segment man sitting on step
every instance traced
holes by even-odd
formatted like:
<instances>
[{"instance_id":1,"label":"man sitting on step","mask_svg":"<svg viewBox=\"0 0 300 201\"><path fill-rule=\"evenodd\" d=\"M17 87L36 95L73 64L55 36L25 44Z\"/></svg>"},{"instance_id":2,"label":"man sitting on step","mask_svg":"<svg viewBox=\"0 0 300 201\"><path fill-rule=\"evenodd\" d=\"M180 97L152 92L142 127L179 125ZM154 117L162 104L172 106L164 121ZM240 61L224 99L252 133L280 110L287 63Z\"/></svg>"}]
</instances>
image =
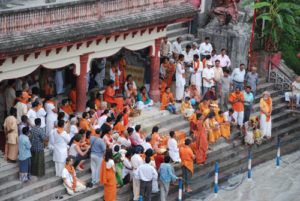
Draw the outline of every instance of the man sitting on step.
<instances>
[{"instance_id":1,"label":"man sitting on step","mask_svg":"<svg viewBox=\"0 0 300 201\"><path fill-rule=\"evenodd\" d=\"M63 183L66 188L68 194L70 195L74 195L75 192L80 192L85 190L86 188L85 182L79 180L76 176L75 168L73 166L73 160L71 156L68 156L66 160L66 165L62 173Z\"/></svg>"},{"instance_id":2,"label":"man sitting on step","mask_svg":"<svg viewBox=\"0 0 300 201\"><path fill-rule=\"evenodd\" d=\"M299 75L293 83L292 83L290 87L292 91L290 92L285 92L285 101L289 102L288 105L288 107L291 107L292 105L292 98L296 99L296 108L299 108L300 92L300 77Z\"/></svg>"}]
</instances>

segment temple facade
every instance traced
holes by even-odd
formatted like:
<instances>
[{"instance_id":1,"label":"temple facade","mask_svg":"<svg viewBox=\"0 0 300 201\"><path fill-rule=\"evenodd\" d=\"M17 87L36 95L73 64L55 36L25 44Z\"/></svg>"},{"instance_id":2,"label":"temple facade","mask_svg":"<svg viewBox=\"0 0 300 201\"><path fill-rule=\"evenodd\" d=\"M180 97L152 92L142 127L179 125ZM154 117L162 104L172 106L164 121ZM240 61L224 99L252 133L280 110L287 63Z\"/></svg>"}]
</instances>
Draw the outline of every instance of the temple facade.
<instances>
[{"instance_id":1,"label":"temple facade","mask_svg":"<svg viewBox=\"0 0 300 201\"><path fill-rule=\"evenodd\" d=\"M28 75L40 67L48 69L57 69L66 67L72 64L74 67L72 72L76 75L77 105L77 111L81 112L85 110L86 97L86 76L90 69L92 60L98 58L105 58L113 55L123 48L134 51L149 47L151 52L149 54L151 63L150 86L149 94L153 100L159 100L159 52L162 38L166 35L166 26L169 24L191 20L197 12L186 0L79 0L67 2L45 5L0 10L0 81L11 79L20 78Z\"/></svg>"}]
</instances>

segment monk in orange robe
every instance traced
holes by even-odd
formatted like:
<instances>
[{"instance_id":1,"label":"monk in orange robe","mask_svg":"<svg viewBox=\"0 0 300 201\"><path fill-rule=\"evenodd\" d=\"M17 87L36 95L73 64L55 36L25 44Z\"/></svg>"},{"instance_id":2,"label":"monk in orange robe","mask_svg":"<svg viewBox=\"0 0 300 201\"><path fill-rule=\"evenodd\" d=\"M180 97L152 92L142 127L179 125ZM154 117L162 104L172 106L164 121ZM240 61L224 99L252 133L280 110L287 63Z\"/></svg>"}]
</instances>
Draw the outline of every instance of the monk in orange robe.
<instances>
[{"instance_id":1,"label":"monk in orange robe","mask_svg":"<svg viewBox=\"0 0 300 201\"><path fill-rule=\"evenodd\" d=\"M118 62L119 70L121 73L121 75L119 77L119 83L120 87L119 88L118 93L123 93L124 89L124 84L126 80L126 61L123 55L120 55L119 58Z\"/></svg>"},{"instance_id":2,"label":"monk in orange robe","mask_svg":"<svg viewBox=\"0 0 300 201\"><path fill-rule=\"evenodd\" d=\"M85 112L83 112L81 121L80 122L79 128L80 126L80 128L86 130L84 131L89 131L90 129L90 124L88 120L89 118L89 113Z\"/></svg>"},{"instance_id":3,"label":"monk in orange robe","mask_svg":"<svg viewBox=\"0 0 300 201\"><path fill-rule=\"evenodd\" d=\"M68 96L72 103L71 106L74 111L76 110L76 89L74 88L72 88L69 93L69 96Z\"/></svg>"},{"instance_id":4,"label":"monk in orange robe","mask_svg":"<svg viewBox=\"0 0 300 201\"><path fill-rule=\"evenodd\" d=\"M158 151L159 146L161 138L160 137L158 133L159 128L157 127L159 126L155 126L152 128L152 132L151 136L152 134L152 139L150 143L153 149L154 150Z\"/></svg>"},{"instance_id":5,"label":"monk in orange robe","mask_svg":"<svg viewBox=\"0 0 300 201\"><path fill-rule=\"evenodd\" d=\"M220 110L217 116L216 115L216 120L217 120L220 126L220 128L221 136L222 136L227 139L229 138L230 134L230 122L227 122L223 112L221 111Z\"/></svg>"},{"instance_id":6,"label":"monk in orange robe","mask_svg":"<svg viewBox=\"0 0 300 201\"><path fill-rule=\"evenodd\" d=\"M104 101L106 101L108 103L116 103L117 105L117 110L119 111L123 111L123 98L121 97L115 97L114 82L115 81L110 80L104 94Z\"/></svg>"},{"instance_id":7,"label":"monk in orange robe","mask_svg":"<svg viewBox=\"0 0 300 201\"><path fill-rule=\"evenodd\" d=\"M192 148L194 152L196 155L196 162L197 164L201 164L205 163L206 159L206 153L208 149L207 131L206 130L205 123L205 119L201 114L197 114L196 129L194 133L194 137L196 141L192 144Z\"/></svg>"},{"instance_id":8,"label":"monk in orange robe","mask_svg":"<svg viewBox=\"0 0 300 201\"><path fill-rule=\"evenodd\" d=\"M115 172L115 166L114 164L112 151L111 149L107 149L105 155L105 161L104 159L101 166L100 177L100 183L103 184L104 184L104 200L107 201L115 201L117 198L117 186Z\"/></svg>"},{"instance_id":9,"label":"monk in orange robe","mask_svg":"<svg viewBox=\"0 0 300 201\"><path fill-rule=\"evenodd\" d=\"M200 113L203 114L205 110L209 109L209 104L210 104L208 99L204 98L200 104L199 105Z\"/></svg>"},{"instance_id":10,"label":"monk in orange robe","mask_svg":"<svg viewBox=\"0 0 300 201\"><path fill-rule=\"evenodd\" d=\"M193 133L196 129L196 124L197 118L197 114L200 114L200 109L198 108L196 108L195 112L190 116L188 120L190 123L190 129Z\"/></svg>"},{"instance_id":11,"label":"monk in orange robe","mask_svg":"<svg viewBox=\"0 0 300 201\"><path fill-rule=\"evenodd\" d=\"M161 103L161 107L160 110L164 110L166 109L175 114L177 114L175 105L175 101L173 95L170 91L170 87L166 87L165 91L162 97Z\"/></svg>"},{"instance_id":12,"label":"monk in orange robe","mask_svg":"<svg viewBox=\"0 0 300 201\"><path fill-rule=\"evenodd\" d=\"M100 110L101 102L101 94L99 93L97 93L96 98L94 101L95 106L96 104L97 110L97 111Z\"/></svg>"},{"instance_id":13,"label":"monk in orange robe","mask_svg":"<svg viewBox=\"0 0 300 201\"><path fill-rule=\"evenodd\" d=\"M181 166L182 170L183 178L185 181L190 181L192 177L193 173L193 162L195 157L192 150L190 146L191 142L191 140L190 139L186 139L185 142L185 146L181 148L180 147L179 153L181 160ZM185 182L183 186L183 191L186 192L191 192L190 185Z\"/></svg>"}]
</instances>

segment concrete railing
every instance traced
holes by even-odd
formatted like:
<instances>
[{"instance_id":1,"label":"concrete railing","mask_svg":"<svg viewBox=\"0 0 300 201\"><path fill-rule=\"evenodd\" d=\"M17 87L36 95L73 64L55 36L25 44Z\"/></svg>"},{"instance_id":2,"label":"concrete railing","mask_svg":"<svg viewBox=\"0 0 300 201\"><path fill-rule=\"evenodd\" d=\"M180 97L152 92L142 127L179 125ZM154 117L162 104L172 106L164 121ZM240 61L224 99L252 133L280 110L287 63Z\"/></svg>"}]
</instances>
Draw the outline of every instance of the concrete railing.
<instances>
[{"instance_id":1,"label":"concrete railing","mask_svg":"<svg viewBox=\"0 0 300 201\"><path fill-rule=\"evenodd\" d=\"M10 34L15 32L36 30L34 29L48 28L65 24L99 20L104 17L110 17L142 12L149 9L153 9L187 2L187 0L80 0L72 2L64 3L47 5L34 7L0 11L0 34Z\"/></svg>"}]
</instances>

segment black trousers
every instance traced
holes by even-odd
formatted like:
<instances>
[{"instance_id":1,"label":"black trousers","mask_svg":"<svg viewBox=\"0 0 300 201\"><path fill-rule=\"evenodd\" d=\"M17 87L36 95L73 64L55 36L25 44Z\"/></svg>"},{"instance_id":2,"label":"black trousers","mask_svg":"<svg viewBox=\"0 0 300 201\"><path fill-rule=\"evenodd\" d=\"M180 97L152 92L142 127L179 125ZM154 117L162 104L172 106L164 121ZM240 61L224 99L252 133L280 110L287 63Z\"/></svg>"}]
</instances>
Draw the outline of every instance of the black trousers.
<instances>
[{"instance_id":1,"label":"black trousers","mask_svg":"<svg viewBox=\"0 0 300 201\"><path fill-rule=\"evenodd\" d=\"M152 181L144 181L140 180L140 196L144 197L143 198L143 201L151 201L152 185Z\"/></svg>"}]
</instances>

